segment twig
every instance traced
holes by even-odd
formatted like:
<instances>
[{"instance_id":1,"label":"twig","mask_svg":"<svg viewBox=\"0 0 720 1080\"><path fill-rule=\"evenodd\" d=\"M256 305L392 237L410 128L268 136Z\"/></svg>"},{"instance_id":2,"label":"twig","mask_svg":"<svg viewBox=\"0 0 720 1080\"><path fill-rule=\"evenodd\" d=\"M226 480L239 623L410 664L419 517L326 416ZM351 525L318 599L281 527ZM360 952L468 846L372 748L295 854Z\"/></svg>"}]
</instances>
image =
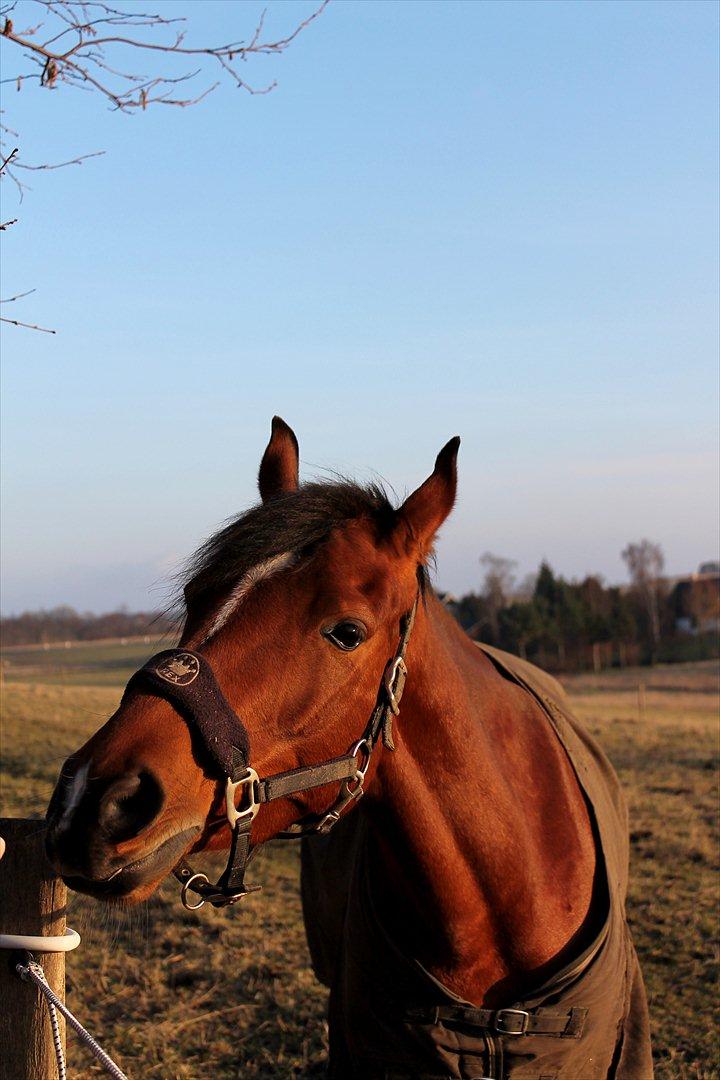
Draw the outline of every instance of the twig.
<instances>
[{"instance_id":1,"label":"twig","mask_svg":"<svg viewBox=\"0 0 720 1080\"><path fill-rule=\"evenodd\" d=\"M44 328L40 326L19 321L0 316L0 322L8 323L18 327L27 328L55 335L57 331L53 329Z\"/></svg>"},{"instance_id":2,"label":"twig","mask_svg":"<svg viewBox=\"0 0 720 1080\"><path fill-rule=\"evenodd\" d=\"M72 165L81 165L85 160L99 156L103 156L107 151L99 151L88 153L60 163L37 165L31 165L17 162L15 167L31 171L38 171L59 169Z\"/></svg>"},{"instance_id":3,"label":"twig","mask_svg":"<svg viewBox=\"0 0 720 1080\"><path fill-rule=\"evenodd\" d=\"M25 292L0 301L0 304L4 304L12 302L25 297L35 292L37 290L34 288Z\"/></svg>"},{"instance_id":4,"label":"twig","mask_svg":"<svg viewBox=\"0 0 720 1080\"><path fill-rule=\"evenodd\" d=\"M17 155L19 148L15 147L11 152L2 162L0 165L0 175L2 174L8 165L12 162L13 158Z\"/></svg>"}]
</instances>

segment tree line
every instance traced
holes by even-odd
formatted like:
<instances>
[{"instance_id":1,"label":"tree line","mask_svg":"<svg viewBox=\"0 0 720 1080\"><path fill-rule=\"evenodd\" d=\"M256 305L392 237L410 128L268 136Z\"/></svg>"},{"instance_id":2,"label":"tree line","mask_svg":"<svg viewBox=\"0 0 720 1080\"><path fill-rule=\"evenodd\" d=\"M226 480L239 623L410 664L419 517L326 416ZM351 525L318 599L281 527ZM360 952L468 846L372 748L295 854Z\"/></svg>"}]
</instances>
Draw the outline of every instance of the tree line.
<instances>
[{"instance_id":1,"label":"tree line","mask_svg":"<svg viewBox=\"0 0 720 1080\"><path fill-rule=\"evenodd\" d=\"M36 645L127 637L160 636L173 631L177 623L167 615L150 612L129 612L123 609L105 614L80 613L68 606L60 606L52 609L29 612L0 619L0 638L4 647L23 645Z\"/></svg>"},{"instance_id":2,"label":"tree line","mask_svg":"<svg viewBox=\"0 0 720 1080\"><path fill-rule=\"evenodd\" d=\"M589 575L580 581L569 581L558 574L544 561L536 573L516 588L513 561L487 552L480 560L486 571L482 589L457 598L446 598L446 604L471 637L502 648L556 671L689 659L704 659L718 655L717 625L720 614L720 578L710 576L670 583L662 575L664 560L660 546L647 540L629 544L622 553L630 578L629 586L607 586L599 575Z\"/></svg>"},{"instance_id":3,"label":"tree line","mask_svg":"<svg viewBox=\"0 0 720 1080\"><path fill-rule=\"evenodd\" d=\"M554 671L678 660L704 659L718 655L718 627L720 623L720 570L670 583L662 574L664 563L661 547L645 540L627 545L623 553L630 580L629 586L607 586L599 575L589 575L580 581L569 581L554 572L547 562L521 584L515 582L515 562L490 553L481 556L484 578L481 589L458 598L445 597L445 603L471 637L508 650ZM178 624L171 614L120 610L100 615L80 612L64 606L0 619L0 634L4 647L132 637L174 635Z\"/></svg>"}]
</instances>

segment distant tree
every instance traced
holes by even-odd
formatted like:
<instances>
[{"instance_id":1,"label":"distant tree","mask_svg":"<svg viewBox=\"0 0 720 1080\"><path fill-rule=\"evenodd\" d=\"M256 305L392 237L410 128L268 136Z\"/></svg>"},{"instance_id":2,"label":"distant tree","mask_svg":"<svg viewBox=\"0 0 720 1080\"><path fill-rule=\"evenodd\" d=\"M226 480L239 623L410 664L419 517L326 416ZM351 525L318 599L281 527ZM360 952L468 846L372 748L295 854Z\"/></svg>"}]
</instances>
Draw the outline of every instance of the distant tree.
<instances>
[{"instance_id":1,"label":"distant tree","mask_svg":"<svg viewBox=\"0 0 720 1080\"><path fill-rule=\"evenodd\" d=\"M131 613L125 608L117 611L99 615L79 613L69 606L60 606L53 609L28 612L0 619L0 640L3 646L42 644L67 641L85 641L109 638L160 635L174 632L176 628L174 618L163 614L143 612Z\"/></svg>"},{"instance_id":2,"label":"distant tree","mask_svg":"<svg viewBox=\"0 0 720 1080\"><path fill-rule=\"evenodd\" d=\"M493 643L499 640L499 613L508 603L513 589L515 561L487 552L480 557L480 563L485 569L485 574L482 592L482 598L486 604L487 617L492 636Z\"/></svg>"},{"instance_id":3,"label":"distant tree","mask_svg":"<svg viewBox=\"0 0 720 1080\"><path fill-rule=\"evenodd\" d=\"M558 596L558 582L549 564L544 560L540 566L537 577L533 597L533 604L541 629L539 637L540 642L544 647L557 650L560 636L560 632L556 617Z\"/></svg>"},{"instance_id":4,"label":"distant tree","mask_svg":"<svg viewBox=\"0 0 720 1080\"><path fill-rule=\"evenodd\" d=\"M611 606L610 617L610 630L612 639L618 642L629 643L636 640L638 632L637 622L634 616L632 605L623 590L618 587L614 587L609 590Z\"/></svg>"},{"instance_id":5,"label":"distant tree","mask_svg":"<svg viewBox=\"0 0 720 1080\"><path fill-rule=\"evenodd\" d=\"M536 579L534 593L534 599L543 602L549 609L553 609L556 602L558 585L554 574L549 564L544 559L541 563Z\"/></svg>"},{"instance_id":6,"label":"distant tree","mask_svg":"<svg viewBox=\"0 0 720 1080\"><path fill-rule=\"evenodd\" d=\"M537 581L537 572L530 572L525 575L519 584L514 587L513 592L514 599L520 602L530 602L534 594Z\"/></svg>"},{"instance_id":7,"label":"distant tree","mask_svg":"<svg viewBox=\"0 0 720 1080\"><path fill-rule=\"evenodd\" d=\"M587 613L578 587L556 576L547 562L542 562L538 573L533 600L542 628L541 640L543 645L556 651L559 664L562 668L565 664L567 643L581 643L587 629Z\"/></svg>"},{"instance_id":8,"label":"distant tree","mask_svg":"<svg viewBox=\"0 0 720 1080\"><path fill-rule=\"evenodd\" d=\"M707 575L680 582L670 594L662 576L662 550L646 541L629 547L625 554L632 562L634 574L632 588L606 587L600 575L588 575L581 581L568 581L556 574L547 562L542 563L529 588L527 578L522 590L512 588L512 563L493 555L483 558L491 575L483 595L472 593L452 601L451 610L472 638L495 643L524 657L561 669L592 667L599 671L604 663L653 662L659 654L672 660L686 654L676 648L676 619L684 618L709 639L705 642L698 640L694 656L711 658L717 654L717 645L709 640L720 622L720 576ZM657 619L654 640L650 631L654 611ZM664 651L658 654L658 642Z\"/></svg>"},{"instance_id":9,"label":"distant tree","mask_svg":"<svg viewBox=\"0 0 720 1080\"><path fill-rule=\"evenodd\" d=\"M489 619L487 606L483 597L473 592L465 595L453 603L452 608L454 614L460 624L470 637L476 640L486 639L490 631Z\"/></svg>"},{"instance_id":10,"label":"distant tree","mask_svg":"<svg viewBox=\"0 0 720 1080\"><path fill-rule=\"evenodd\" d=\"M655 656L660 643L661 631L659 596L660 592L659 582L664 566L664 555L660 545L647 539L628 544L621 554L627 566L631 581L641 605L644 609L646 615L651 656Z\"/></svg>"},{"instance_id":11,"label":"distant tree","mask_svg":"<svg viewBox=\"0 0 720 1080\"><path fill-rule=\"evenodd\" d=\"M499 619L501 640L504 647L526 659L528 651L532 646L536 645L543 632L543 626L534 602L516 602L500 612Z\"/></svg>"},{"instance_id":12,"label":"distant tree","mask_svg":"<svg viewBox=\"0 0 720 1080\"><path fill-rule=\"evenodd\" d=\"M611 618L612 602L609 591L604 587L601 577L588 575L577 588L579 598L583 608L584 637L590 645L612 638L611 626Z\"/></svg>"}]
</instances>

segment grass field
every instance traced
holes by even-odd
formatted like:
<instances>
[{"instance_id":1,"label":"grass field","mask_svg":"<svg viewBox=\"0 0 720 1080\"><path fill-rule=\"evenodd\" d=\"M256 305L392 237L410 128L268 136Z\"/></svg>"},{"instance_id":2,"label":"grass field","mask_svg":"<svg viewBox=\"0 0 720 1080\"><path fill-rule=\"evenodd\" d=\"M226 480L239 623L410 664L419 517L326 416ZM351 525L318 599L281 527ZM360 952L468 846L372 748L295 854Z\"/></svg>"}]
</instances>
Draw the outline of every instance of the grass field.
<instances>
[{"instance_id":1,"label":"grass field","mask_svg":"<svg viewBox=\"0 0 720 1080\"><path fill-rule=\"evenodd\" d=\"M68 956L68 1003L112 1051L133 1080L142 1077L194 1080L204 1076L285 1078L322 1076L326 1049L325 992L313 979L303 933L298 888L298 856L293 845L276 845L260 855L252 869L265 888L234 910L188 913L178 904L176 887L167 883L149 903L124 913L102 907L73 894L68 921L83 935L83 947ZM632 868L629 912L649 991L658 1078L720 1079L717 1032L718 862L718 664L708 663L568 677L564 680L577 711L605 746L624 783L631 809ZM131 642L46 650L9 650L3 654L2 815L42 816L62 759L114 711L125 679L159 644ZM88 1078L99 1073L71 1037L69 1044L71 1076Z\"/></svg>"}]
</instances>

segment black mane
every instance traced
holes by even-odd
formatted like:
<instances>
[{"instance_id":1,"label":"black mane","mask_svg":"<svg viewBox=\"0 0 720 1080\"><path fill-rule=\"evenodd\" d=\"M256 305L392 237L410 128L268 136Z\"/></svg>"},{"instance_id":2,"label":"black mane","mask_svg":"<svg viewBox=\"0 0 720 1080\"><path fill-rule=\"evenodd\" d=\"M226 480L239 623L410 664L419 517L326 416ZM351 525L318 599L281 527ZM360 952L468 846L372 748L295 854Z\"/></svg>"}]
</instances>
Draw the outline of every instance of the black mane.
<instances>
[{"instance_id":1,"label":"black mane","mask_svg":"<svg viewBox=\"0 0 720 1080\"><path fill-rule=\"evenodd\" d=\"M339 525L347 521L363 517L370 518L376 529L378 537L388 534L396 520L396 511L384 489L375 483L365 487L347 480L304 484L298 490L254 507L232 520L203 544L187 564L183 578L186 597L190 600L201 595L222 593L235 586L246 572L263 561L287 552L308 554Z\"/></svg>"}]
</instances>

